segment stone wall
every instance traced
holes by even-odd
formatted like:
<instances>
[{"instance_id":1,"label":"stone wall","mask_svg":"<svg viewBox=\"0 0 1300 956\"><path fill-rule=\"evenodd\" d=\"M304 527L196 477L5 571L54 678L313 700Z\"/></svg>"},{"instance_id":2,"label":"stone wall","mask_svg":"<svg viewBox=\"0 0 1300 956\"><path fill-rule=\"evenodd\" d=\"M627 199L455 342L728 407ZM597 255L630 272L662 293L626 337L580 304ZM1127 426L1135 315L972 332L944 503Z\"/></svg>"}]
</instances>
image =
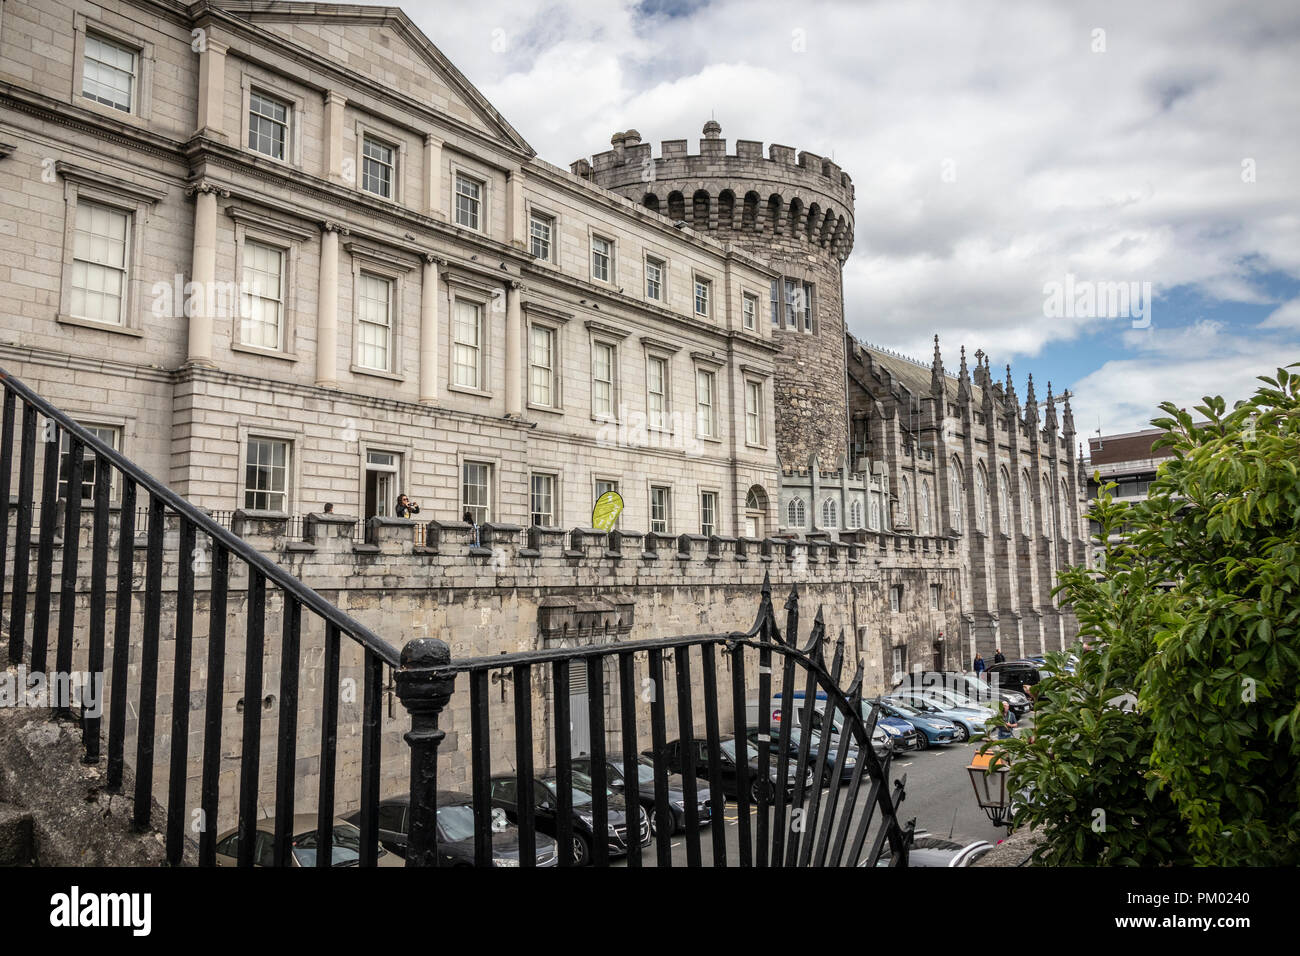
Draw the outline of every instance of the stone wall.
<instances>
[{"instance_id":1,"label":"stone wall","mask_svg":"<svg viewBox=\"0 0 1300 956\"><path fill-rule=\"evenodd\" d=\"M239 512L233 522L238 534L397 648L416 637L437 637L449 643L454 660L579 643L618 643L646 638L749 630L756 619L764 576L770 576L779 614L792 585L800 590L802 644L819 610L831 641L844 634L846 685L861 658L868 693L888 685L893 646L907 647L907 660L929 665L936 634L957 621L961 599L955 552L948 541L846 532L841 542L626 534L613 540L594 532L483 526L476 545L472 527L432 521L418 538L414 521L376 520L370 543L354 543L350 517L309 515L303 537L289 537L284 519ZM239 787L243 711L250 704L261 709L260 812L272 812L280 731L282 599L274 587L267 590L262 692L255 703L246 699L247 570L234 560L230 582L222 710L219 829L233 827ZM319 618L303 613L294 792L300 813L314 810L319 787L324 629ZM211 554L203 535L194 557L196 575L186 767L189 810L198 808L204 708L215 687L207 678ZM167 523L159 654L154 793L164 802L171 749L179 527L174 517ZM345 636L341 656L336 807L346 813L359 804L363 653ZM408 722L386 667L383 674L381 794L403 793L409 787ZM461 789L469 787L469 690L462 677L441 724L447 732L439 783ZM136 537L126 748L128 765L135 754L145 549L143 536ZM509 772L515 760L512 680L489 684L492 770ZM533 674L533 754L538 770L554 762L554 695L549 674ZM89 515L81 531L74 670L85 670L89 614ZM650 746L647 655L638 654L637 663L639 750ZM721 728L731 728L729 655L718 655ZM675 677L671 663L665 669L668 738L677 735ZM703 734L700 656L692 653L695 732ZM619 747L617 698L612 680L607 694L609 747ZM107 613L111 660L116 562L110 559ZM906 597L897 612L891 612L888 588L901 583ZM746 687L757 689L755 654L746 659ZM58 628L57 593L50 622L50 658ZM941 604L930 608L930 584L940 585ZM61 568L61 546L56 548L53 567Z\"/></svg>"}]
</instances>

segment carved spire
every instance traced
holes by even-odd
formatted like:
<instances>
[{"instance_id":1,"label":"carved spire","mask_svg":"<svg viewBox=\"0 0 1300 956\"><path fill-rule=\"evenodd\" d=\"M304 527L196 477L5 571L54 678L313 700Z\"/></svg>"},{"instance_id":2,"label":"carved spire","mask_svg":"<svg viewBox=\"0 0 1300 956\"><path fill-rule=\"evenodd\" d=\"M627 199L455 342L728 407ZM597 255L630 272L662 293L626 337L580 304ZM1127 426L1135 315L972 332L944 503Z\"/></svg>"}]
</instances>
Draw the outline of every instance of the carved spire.
<instances>
[{"instance_id":1,"label":"carved spire","mask_svg":"<svg viewBox=\"0 0 1300 956\"><path fill-rule=\"evenodd\" d=\"M932 367L931 394L938 396L942 396L944 392L944 371L939 342L939 337L936 333L934 337L934 349Z\"/></svg>"},{"instance_id":2,"label":"carved spire","mask_svg":"<svg viewBox=\"0 0 1300 956\"><path fill-rule=\"evenodd\" d=\"M1045 426L1050 434L1054 436L1057 430L1057 420L1055 404L1051 382L1048 383L1046 403Z\"/></svg>"},{"instance_id":3,"label":"carved spire","mask_svg":"<svg viewBox=\"0 0 1300 956\"><path fill-rule=\"evenodd\" d=\"M1068 439L1073 437L1075 433L1075 429L1072 411L1070 403L1071 394L1068 390L1062 393L1063 405L1063 423L1062 434Z\"/></svg>"},{"instance_id":4,"label":"carved spire","mask_svg":"<svg viewBox=\"0 0 1300 956\"><path fill-rule=\"evenodd\" d=\"M1006 366L1005 393L1004 397L1007 403L1007 408L1009 413L1019 413L1019 407L1018 397L1016 392L1011 374L1011 368L1009 364Z\"/></svg>"},{"instance_id":5,"label":"carved spire","mask_svg":"<svg viewBox=\"0 0 1300 956\"><path fill-rule=\"evenodd\" d=\"M958 394L958 402L968 402L971 397L970 383L971 383L964 345L960 349L960 358Z\"/></svg>"}]
</instances>

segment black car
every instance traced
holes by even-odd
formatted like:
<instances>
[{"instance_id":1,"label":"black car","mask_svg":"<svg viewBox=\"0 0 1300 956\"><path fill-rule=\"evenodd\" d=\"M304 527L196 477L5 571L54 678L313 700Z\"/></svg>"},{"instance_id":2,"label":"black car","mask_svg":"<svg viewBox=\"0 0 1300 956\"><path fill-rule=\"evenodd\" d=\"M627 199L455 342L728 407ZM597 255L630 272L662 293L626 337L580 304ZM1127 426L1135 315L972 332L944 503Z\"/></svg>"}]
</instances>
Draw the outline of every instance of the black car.
<instances>
[{"instance_id":1,"label":"black car","mask_svg":"<svg viewBox=\"0 0 1300 956\"><path fill-rule=\"evenodd\" d=\"M719 772L724 793L730 797L736 797L741 786L745 787L752 802L760 804L772 801L779 778L776 760L772 760L769 769L767 786L763 785L758 772L758 750L746 741L747 760L743 772L738 768L736 742L733 735L725 735L720 742L721 765ZM692 743L692 753L683 754L681 740L668 741L664 749L665 765L673 772L693 772L698 778L711 779L707 740L694 739ZM809 767L805 773L804 787L806 792L815 785L813 768ZM792 797L794 790L793 782L787 785L787 797Z\"/></svg>"},{"instance_id":2,"label":"black car","mask_svg":"<svg viewBox=\"0 0 1300 956\"><path fill-rule=\"evenodd\" d=\"M657 815L655 811L655 786L653 760L648 756L640 755L636 766L638 799L649 818L652 834L657 830ZM667 779L669 804L673 822L673 833L684 831L686 823L684 781L680 774L669 773ZM607 760L606 778L609 789L624 795L627 790L622 760ZM699 824L708 824L712 818L712 803L708 786L701 782L696 784L696 800ZM591 777L592 758L585 755L573 758L572 763L573 768Z\"/></svg>"},{"instance_id":3,"label":"black car","mask_svg":"<svg viewBox=\"0 0 1300 956\"><path fill-rule=\"evenodd\" d=\"M471 796L450 791L438 791L435 797L437 809L436 818L438 852L441 866L473 866L475 862L474 831L474 815ZM379 837L381 846L405 859L407 850L409 827L409 795L383 799L378 806ZM504 812L498 810L493 812L492 865L498 867L516 867L520 866L518 829L507 821ZM555 841L540 833L536 838L536 866L551 867L559 865ZM343 819L360 827L360 809Z\"/></svg>"},{"instance_id":4,"label":"black car","mask_svg":"<svg viewBox=\"0 0 1300 956\"><path fill-rule=\"evenodd\" d=\"M630 822L625 798L607 788L608 851L610 856L621 856L627 853L630 838L644 846L650 842L648 817L637 802ZM586 865L592 860L591 849L595 838L592 805L592 780L585 774L575 770L571 775L571 792L573 844L573 860L576 865ZM558 772L553 768L536 773L533 782L533 802L536 831L555 837L558 831ZM514 774L491 777L491 801L493 806L500 808L511 822L518 821L518 779Z\"/></svg>"},{"instance_id":5,"label":"black car","mask_svg":"<svg viewBox=\"0 0 1300 956\"><path fill-rule=\"evenodd\" d=\"M996 674L998 686L1028 694L1026 689L1039 683L1043 676L1037 663L1026 660L1016 660L992 664L986 670L987 677L990 681Z\"/></svg>"},{"instance_id":6,"label":"black car","mask_svg":"<svg viewBox=\"0 0 1300 956\"><path fill-rule=\"evenodd\" d=\"M791 725L788 754L791 759L792 772L799 753L802 730L798 727ZM845 757L840 776L841 782L849 781L853 777L856 767L857 748L852 748ZM834 761L837 755L837 750L833 748L827 755L823 778L823 786L829 786L833 783ZM816 732L810 736L808 766L815 770L819 752L820 736ZM779 746L780 732L775 728L771 734L772 754L776 754ZM752 728L747 731L747 738L756 749L760 730ZM838 737L835 742L838 747Z\"/></svg>"}]
</instances>

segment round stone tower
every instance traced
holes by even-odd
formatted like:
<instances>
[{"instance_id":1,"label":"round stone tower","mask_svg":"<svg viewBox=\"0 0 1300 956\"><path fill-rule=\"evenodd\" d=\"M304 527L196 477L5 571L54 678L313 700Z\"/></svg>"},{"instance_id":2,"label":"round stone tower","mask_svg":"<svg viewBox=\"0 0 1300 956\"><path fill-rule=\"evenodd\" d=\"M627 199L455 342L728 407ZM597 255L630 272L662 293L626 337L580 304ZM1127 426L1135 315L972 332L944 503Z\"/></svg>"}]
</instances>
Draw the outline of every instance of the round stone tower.
<instances>
[{"instance_id":1,"label":"round stone tower","mask_svg":"<svg viewBox=\"0 0 1300 956\"><path fill-rule=\"evenodd\" d=\"M737 140L735 153L729 155L717 121L705 123L698 154L689 154L686 140L663 141L658 159L634 129L613 135L611 150L571 164L572 172L721 242L729 242L768 262L781 276L765 315L783 352L775 374L775 417L778 454L784 467L803 467L815 453L822 468L836 468L847 456L848 419L844 355L845 341L842 268L853 246L853 187L850 177L829 159L772 143L765 159L761 141Z\"/></svg>"}]
</instances>

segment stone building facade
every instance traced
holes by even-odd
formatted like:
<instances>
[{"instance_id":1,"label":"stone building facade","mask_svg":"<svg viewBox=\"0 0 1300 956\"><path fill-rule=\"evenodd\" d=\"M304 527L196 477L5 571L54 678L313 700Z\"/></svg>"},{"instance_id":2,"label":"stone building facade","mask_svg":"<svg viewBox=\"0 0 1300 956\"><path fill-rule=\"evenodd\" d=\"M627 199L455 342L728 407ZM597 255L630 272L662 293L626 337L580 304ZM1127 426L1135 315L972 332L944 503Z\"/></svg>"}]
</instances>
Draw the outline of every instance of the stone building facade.
<instances>
[{"instance_id":1,"label":"stone building facade","mask_svg":"<svg viewBox=\"0 0 1300 956\"><path fill-rule=\"evenodd\" d=\"M719 123L711 119L705 124L698 154L689 154L687 140L663 141L659 158L634 129L613 135L613 149L570 164L574 173L663 214L696 236L716 238L759 256L779 273L752 306L755 324L765 326L782 350L775 377L776 450L784 467L803 467L814 454L827 464L843 461L847 451L847 420L845 416L843 264L851 253L854 235L853 186L850 176L829 159L772 143L765 158L761 141L737 140L734 154L728 154Z\"/></svg>"},{"instance_id":2,"label":"stone building facade","mask_svg":"<svg viewBox=\"0 0 1300 956\"><path fill-rule=\"evenodd\" d=\"M240 532L393 642L439 634L459 657L546 646L559 633L636 637L746 628L766 569L783 590L795 582L864 666L866 688L881 691L906 666L957 667L1013 630L1026 654L1071 637L1070 621L1047 598L1052 572L1079 550L1070 415L1058 437L1052 396L1040 427L1037 404L990 382L987 367L912 383L910 369L846 336L840 270L853 245L853 183L831 161L743 140L732 157L712 122L695 157L677 140L656 160L632 131L616 137L613 151L565 171L544 161L399 9L227 0L35 0L0 4L0 223L0 365L198 505L230 514ZM590 530L592 502L606 489L622 493L624 539L662 542L614 557ZM949 487L952 474L1043 474L1048 490L1040 505L1030 482ZM398 491L421 503L420 524L389 524ZM932 521L920 524L914 492L929 480ZM1032 501L1042 514L1023 537L990 529L1019 526ZM470 549L467 512L489 549ZM400 739L401 711L388 714L385 734ZM793 498L806 495L803 521L788 520ZM361 541L352 528L373 517L374 537ZM998 511L1002 487L1014 492L1012 510ZM967 530L959 513L989 515ZM320 701L304 690L304 713Z\"/></svg>"}]
</instances>

